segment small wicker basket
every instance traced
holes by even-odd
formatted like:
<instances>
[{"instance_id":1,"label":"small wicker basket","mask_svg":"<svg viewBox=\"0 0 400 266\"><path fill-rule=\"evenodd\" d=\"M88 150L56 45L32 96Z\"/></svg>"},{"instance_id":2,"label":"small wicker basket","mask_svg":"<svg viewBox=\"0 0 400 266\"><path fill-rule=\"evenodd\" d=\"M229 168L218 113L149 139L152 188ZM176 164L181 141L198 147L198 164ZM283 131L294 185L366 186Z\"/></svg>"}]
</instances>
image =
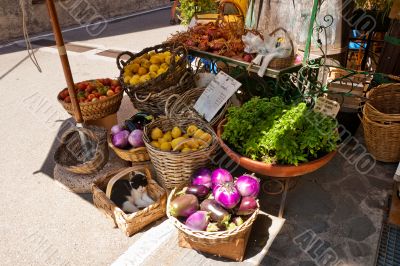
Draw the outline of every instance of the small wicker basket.
<instances>
[{"instance_id":1,"label":"small wicker basket","mask_svg":"<svg viewBox=\"0 0 400 266\"><path fill-rule=\"evenodd\" d=\"M116 147L112 144L111 137L109 134L107 139L109 147L117 154L117 156L126 161L137 162L142 162L150 160L146 147L132 148L128 150L121 149Z\"/></svg>"},{"instance_id":2,"label":"small wicker basket","mask_svg":"<svg viewBox=\"0 0 400 266\"><path fill-rule=\"evenodd\" d=\"M107 144L107 131L102 128L93 126L89 126L86 128L72 128L66 131L61 137L61 144L55 152L54 157L55 162L70 172L78 174L91 174L101 170L108 161L109 154ZM81 131L86 137L87 146L95 151L90 159L84 157L84 151L81 138L79 131Z\"/></svg>"},{"instance_id":3,"label":"small wicker basket","mask_svg":"<svg viewBox=\"0 0 400 266\"><path fill-rule=\"evenodd\" d=\"M183 187L173 189L168 197L167 206L167 216L173 223L175 227L179 230L180 236L185 242L184 248L189 246L194 249L224 257L234 259L241 262L243 259L247 242L253 224L259 213L259 208L241 225L232 230L214 232L200 231L196 231L192 230L179 221L178 219L170 215L170 203L177 197L176 193ZM235 250L235 247L241 245L241 250Z\"/></svg>"},{"instance_id":4,"label":"small wicker basket","mask_svg":"<svg viewBox=\"0 0 400 266\"><path fill-rule=\"evenodd\" d=\"M143 139L147 148L152 163L156 171L158 180L164 189L170 190L176 187L187 183L192 173L198 168L207 166L210 162L212 157L216 152L218 147L218 142L215 133L211 127L201 119L176 117L174 118L161 118L145 126L144 131ZM172 151L168 152L156 148L151 145L151 137L150 137L152 129L157 127L164 131L171 130L175 125L183 129L192 124L194 124L199 128L212 135L212 143L206 148L188 153L184 153Z\"/></svg>"},{"instance_id":5,"label":"small wicker basket","mask_svg":"<svg viewBox=\"0 0 400 266\"><path fill-rule=\"evenodd\" d=\"M204 92L205 88L193 88L181 95L175 94L170 96L167 100L165 106L165 112L166 116L170 117L174 117L179 116L189 118L202 118L193 107L195 103L201 95ZM228 108L232 103L229 99L221 110L217 114L209 123L213 127L218 125L218 124L224 117Z\"/></svg>"},{"instance_id":6,"label":"small wicker basket","mask_svg":"<svg viewBox=\"0 0 400 266\"><path fill-rule=\"evenodd\" d=\"M82 115L83 120L86 121L98 120L107 116L115 113L119 110L123 96L123 91L122 91L112 96L109 96L105 99L94 102L84 103L79 103ZM73 116L74 114L72 103L67 103L62 100L60 96L60 92L57 98L59 102L68 113Z\"/></svg>"},{"instance_id":7,"label":"small wicker basket","mask_svg":"<svg viewBox=\"0 0 400 266\"><path fill-rule=\"evenodd\" d=\"M363 126L365 139L368 150L378 161L387 162L396 162L400 161L400 83L391 83L380 85L372 89L367 95L369 99L363 107L362 118L361 118Z\"/></svg>"},{"instance_id":8,"label":"small wicker basket","mask_svg":"<svg viewBox=\"0 0 400 266\"><path fill-rule=\"evenodd\" d=\"M293 41L286 29L279 27L270 33L270 36L272 36L279 31L283 31L284 32L286 37L289 41L291 45L292 49L291 54L289 57L283 58L276 58L272 59L268 66L268 68L277 69L281 69L286 68L292 65L293 65L294 62L296 58L295 51L294 52L295 49Z\"/></svg>"},{"instance_id":9,"label":"small wicker basket","mask_svg":"<svg viewBox=\"0 0 400 266\"><path fill-rule=\"evenodd\" d=\"M93 199L94 205L106 215L117 226L128 236L130 236L138 232L146 226L155 221L165 216L167 196L166 192L151 178L151 172L147 167L141 166L134 167L126 168L121 171L107 175L95 181L92 186ZM155 199L155 203L144 209L131 214L127 214L123 211L110 200L110 195L113 184L120 179L128 178L130 173L136 171L144 172L147 178L148 184L148 193L151 198Z\"/></svg>"}]
</instances>

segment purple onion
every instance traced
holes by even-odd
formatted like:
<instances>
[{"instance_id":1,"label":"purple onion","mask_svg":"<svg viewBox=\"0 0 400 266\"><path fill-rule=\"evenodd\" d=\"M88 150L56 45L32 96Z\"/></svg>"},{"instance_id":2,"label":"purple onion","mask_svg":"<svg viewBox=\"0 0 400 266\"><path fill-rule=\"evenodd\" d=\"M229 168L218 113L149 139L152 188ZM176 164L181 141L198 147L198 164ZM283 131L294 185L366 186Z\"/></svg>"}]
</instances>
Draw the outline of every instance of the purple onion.
<instances>
[{"instance_id":1,"label":"purple onion","mask_svg":"<svg viewBox=\"0 0 400 266\"><path fill-rule=\"evenodd\" d=\"M114 125L111 129L111 134L114 135L124 130L125 129L121 126L119 125Z\"/></svg>"},{"instance_id":2,"label":"purple onion","mask_svg":"<svg viewBox=\"0 0 400 266\"><path fill-rule=\"evenodd\" d=\"M209 221L209 216L207 212L205 211L197 211L189 216L186 221L185 224L187 226L191 229L194 230L205 231L207 228Z\"/></svg>"},{"instance_id":3,"label":"purple onion","mask_svg":"<svg viewBox=\"0 0 400 266\"><path fill-rule=\"evenodd\" d=\"M143 136L143 131L138 129L134 129L130 134L128 138L128 142L135 148L146 146L144 145Z\"/></svg>"},{"instance_id":4,"label":"purple onion","mask_svg":"<svg viewBox=\"0 0 400 266\"><path fill-rule=\"evenodd\" d=\"M211 175L212 173L210 169L204 168L200 168L194 172L191 178L193 186L194 185L201 185L211 188L212 185L211 180Z\"/></svg>"},{"instance_id":5,"label":"purple onion","mask_svg":"<svg viewBox=\"0 0 400 266\"><path fill-rule=\"evenodd\" d=\"M219 169L216 169L212 172L211 177L212 186L213 188L217 185L226 183L227 182L233 182L233 178L231 174L226 170L222 168L217 168Z\"/></svg>"},{"instance_id":6,"label":"purple onion","mask_svg":"<svg viewBox=\"0 0 400 266\"><path fill-rule=\"evenodd\" d=\"M241 198L239 191L235 187L234 183L230 182L226 182L226 183L218 185L213 189L213 194L216 201L223 207L227 209L231 209L235 207L239 202Z\"/></svg>"},{"instance_id":7,"label":"purple onion","mask_svg":"<svg viewBox=\"0 0 400 266\"><path fill-rule=\"evenodd\" d=\"M112 136L112 141L113 145L119 148L125 148L129 145L128 144L129 131L125 130L122 131Z\"/></svg>"},{"instance_id":8,"label":"purple onion","mask_svg":"<svg viewBox=\"0 0 400 266\"><path fill-rule=\"evenodd\" d=\"M176 198L171 202L170 207L170 214L175 217L187 217L194 213L199 209L199 205L197 197L191 194L185 194Z\"/></svg>"},{"instance_id":9,"label":"purple onion","mask_svg":"<svg viewBox=\"0 0 400 266\"><path fill-rule=\"evenodd\" d=\"M238 178L235 183L238 190L241 195L241 196L246 197L246 196L257 197L258 194L260 190L260 180L254 176L250 175L243 175L239 177Z\"/></svg>"},{"instance_id":10,"label":"purple onion","mask_svg":"<svg viewBox=\"0 0 400 266\"><path fill-rule=\"evenodd\" d=\"M257 205L257 201L252 197L243 197L240 204L237 212L235 213L238 215L249 215L253 213L258 207Z\"/></svg>"}]
</instances>

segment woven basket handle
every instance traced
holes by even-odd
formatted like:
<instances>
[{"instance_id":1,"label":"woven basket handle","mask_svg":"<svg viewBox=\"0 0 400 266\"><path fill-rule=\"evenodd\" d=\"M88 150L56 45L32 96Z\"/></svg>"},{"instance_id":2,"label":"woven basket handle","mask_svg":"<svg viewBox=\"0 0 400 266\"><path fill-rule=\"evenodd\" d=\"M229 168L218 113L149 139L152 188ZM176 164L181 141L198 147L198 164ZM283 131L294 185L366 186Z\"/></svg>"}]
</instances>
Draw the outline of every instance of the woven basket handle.
<instances>
[{"instance_id":1,"label":"woven basket handle","mask_svg":"<svg viewBox=\"0 0 400 266\"><path fill-rule=\"evenodd\" d=\"M137 101L142 102L142 103L148 101L150 98L152 94L151 92L143 99L139 99L135 91L134 95Z\"/></svg>"},{"instance_id":2,"label":"woven basket handle","mask_svg":"<svg viewBox=\"0 0 400 266\"><path fill-rule=\"evenodd\" d=\"M92 131L86 128L78 128L74 127L69 129L64 132L60 139L61 143L65 143L67 140L69 135L74 134L72 133L78 132L79 135L79 131L83 132L85 135L97 142L101 141L100 140L96 134Z\"/></svg>"},{"instance_id":3,"label":"woven basket handle","mask_svg":"<svg viewBox=\"0 0 400 266\"><path fill-rule=\"evenodd\" d=\"M151 173L151 172L147 166L131 166L133 167L126 168L110 179L110 180L107 185L106 191L106 195L110 200L113 185L119 180L124 177L128 174L132 172L140 170L144 170L146 177L148 181L152 180Z\"/></svg>"},{"instance_id":4,"label":"woven basket handle","mask_svg":"<svg viewBox=\"0 0 400 266\"><path fill-rule=\"evenodd\" d=\"M290 36L287 30L281 27L279 27L277 28L268 35L271 37L276 33L279 31L283 31L284 32L286 37L289 39L291 47L292 47L291 56L294 56L294 45L293 41Z\"/></svg>"},{"instance_id":5,"label":"woven basket handle","mask_svg":"<svg viewBox=\"0 0 400 266\"><path fill-rule=\"evenodd\" d=\"M170 108L172 105L173 104L172 99L177 99L182 95L176 94L172 94L174 95L169 96L166 101L165 106L165 115L168 117L170 117L171 113L170 115Z\"/></svg>"},{"instance_id":6,"label":"woven basket handle","mask_svg":"<svg viewBox=\"0 0 400 266\"><path fill-rule=\"evenodd\" d=\"M118 69L122 71L125 66L126 66L128 61L134 57L136 56L132 53L128 51L125 51L121 53L117 56L116 61ZM125 61L120 58L125 55L128 55L130 58L129 59Z\"/></svg>"}]
</instances>

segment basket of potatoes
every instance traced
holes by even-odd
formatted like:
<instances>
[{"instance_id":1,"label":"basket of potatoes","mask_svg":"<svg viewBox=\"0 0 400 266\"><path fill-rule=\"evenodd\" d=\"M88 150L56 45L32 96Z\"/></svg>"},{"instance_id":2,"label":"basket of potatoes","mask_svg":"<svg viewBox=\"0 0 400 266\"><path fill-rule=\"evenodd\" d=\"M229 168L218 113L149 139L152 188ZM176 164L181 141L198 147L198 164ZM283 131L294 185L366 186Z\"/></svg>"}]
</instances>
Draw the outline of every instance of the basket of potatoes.
<instances>
[{"instance_id":1,"label":"basket of potatoes","mask_svg":"<svg viewBox=\"0 0 400 266\"><path fill-rule=\"evenodd\" d=\"M143 138L152 163L157 173L158 180L165 189L170 190L188 182L191 174L197 169L209 165L212 157L217 152L218 144L217 137L211 127L205 121L195 118L187 118L177 117L171 118L163 117L145 126L144 131Z\"/></svg>"},{"instance_id":2,"label":"basket of potatoes","mask_svg":"<svg viewBox=\"0 0 400 266\"><path fill-rule=\"evenodd\" d=\"M136 54L126 51L118 55L117 60L117 65L120 71L120 75L119 80L123 88L130 98L133 104L136 109L154 114L164 114L165 101L169 96L175 93L179 94L188 89L188 84L192 85L194 82L192 71L188 68L187 51L183 46L175 47L169 44L162 44L147 48Z\"/></svg>"}]
</instances>

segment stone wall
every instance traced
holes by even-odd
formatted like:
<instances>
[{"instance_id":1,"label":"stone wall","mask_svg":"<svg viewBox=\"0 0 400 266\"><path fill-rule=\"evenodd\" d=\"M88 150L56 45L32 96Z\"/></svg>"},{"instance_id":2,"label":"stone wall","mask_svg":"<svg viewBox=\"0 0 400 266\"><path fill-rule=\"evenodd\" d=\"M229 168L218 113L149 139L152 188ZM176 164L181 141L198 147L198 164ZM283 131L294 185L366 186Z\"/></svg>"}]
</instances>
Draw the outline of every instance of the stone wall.
<instances>
[{"instance_id":1,"label":"stone wall","mask_svg":"<svg viewBox=\"0 0 400 266\"><path fill-rule=\"evenodd\" d=\"M56 3L60 25L63 27L77 25L83 25L95 22L99 22L98 26L94 26L87 31L94 35L100 33L104 25L103 21L108 18L134 13L140 11L148 10L168 5L171 1L167 0L111 0L57 0ZM1 0L0 9L0 43L5 43L13 39L20 38L23 36L22 31L22 12L19 4L19 0ZM31 35L42 32L50 31L51 29L45 0L23 0L25 4L27 26L28 30Z\"/></svg>"}]
</instances>

